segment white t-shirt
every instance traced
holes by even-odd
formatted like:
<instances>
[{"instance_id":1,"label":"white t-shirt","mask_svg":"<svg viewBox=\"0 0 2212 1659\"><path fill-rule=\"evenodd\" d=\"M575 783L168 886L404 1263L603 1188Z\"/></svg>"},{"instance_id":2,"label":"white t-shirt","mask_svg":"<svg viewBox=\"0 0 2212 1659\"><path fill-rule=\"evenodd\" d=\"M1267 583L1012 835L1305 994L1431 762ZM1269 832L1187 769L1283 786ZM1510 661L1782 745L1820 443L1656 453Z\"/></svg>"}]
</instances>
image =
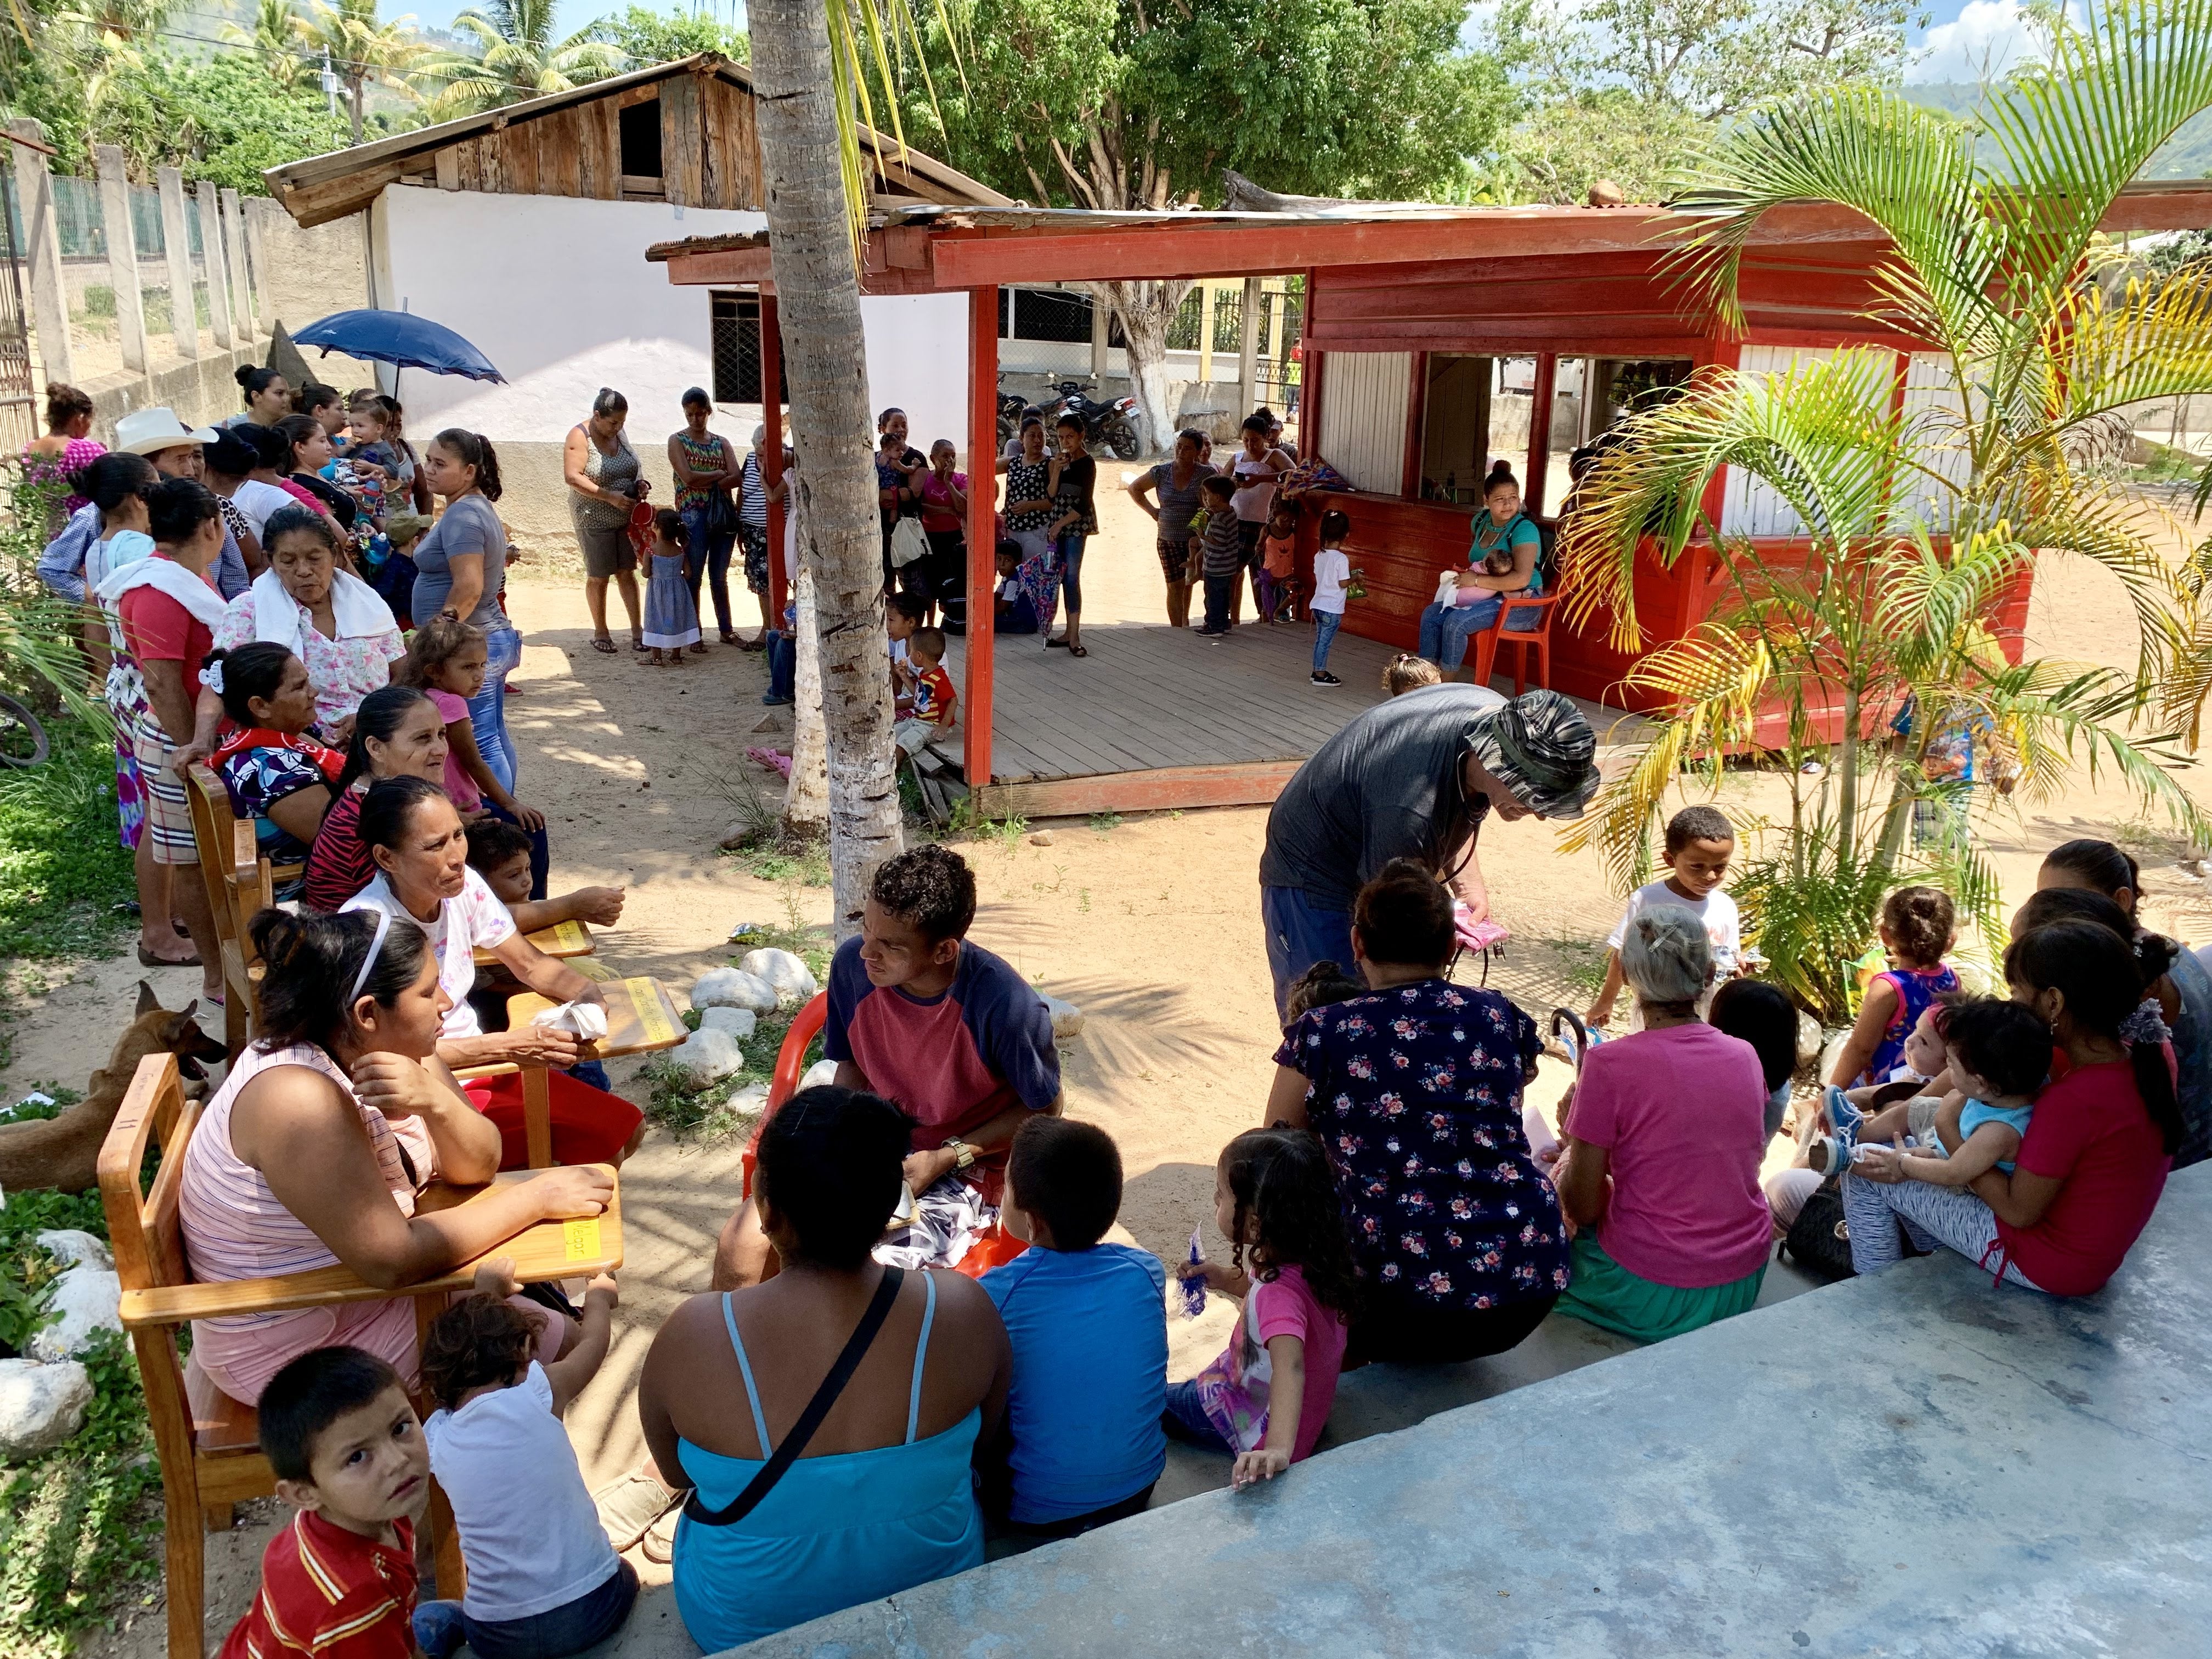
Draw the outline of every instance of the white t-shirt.
<instances>
[{"instance_id":1,"label":"white t-shirt","mask_svg":"<svg viewBox=\"0 0 2212 1659\"><path fill-rule=\"evenodd\" d=\"M480 1395L455 1411L438 1410L422 1425L432 1470L452 1504L467 1571L463 1607L468 1617L482 1621L514 1620L548 1612L595 1590L619 1570L620 1561L600 1525L565 1427L553 1412L552 1386L542 1365L533 1360L522 1382Z\"/></svg>"},{"instance_id":2,"label":"white t-shirt","mask_svg":"<svg viewBox=\"0 0 2212 1659\"><path fill-rule=\"evenodd\" d=\"M1632 894L1622 915L1607 940L1609 948L1618 952L1630 925L1644 908L1669 905L1692 911L1705 924L1715 965L1715 978L1698 1002L1701 1015L1708 1010L1719 983L1735 974L1741 949L1739 907L1725 891L1717 889L1700 901L1689 900L1673 890L1663 878L1643 886ZM1642 1029L1641 1009L1632 986L1625 988L1629 1010L1625 1027L1631 1030Z\"/></svg>"},{"instance_id":3,"label":"white t-shirt","mask_svg":"<svg viewBox=\"0 0 2212 1659\"><path fill-rule=\"evenodd\" d=\"M341 908L345 911L377 908L422 929L439 960L441 985L453 1002L441 1027L441 1036L458 1038L482 1035L481 1024L466 998L475 981L474 949L495 947L517 932L510 913L473 867L465 867L462 894L441 904L436 921L426 926L416 920L394 894L382 872Z\"/></svg>"},{"instance_id":4,"label":"white t-shirt","mask_svg":"<svg viewBox=\"0 0 2212 1659\"><path fill-rule=\"evenodd\" d=\"M1315 586L1310 606L1313 611L1342 614L1346 609L1345 586L1350 577L1349 557L1340 549L1324 549L1316 552L1313 566Z\"/></svg>"},{"instance_id":5,"label":"white t-shirt","mask_svg":"<svg viewBox=\"0 0 2212 1659\"><path fill-rule=\"evenodd\" d=\"M1258 477L1265 481L1237 492L1232 499L1236 516L1243 522L1264 524L1269 518L1273 498L1277 488L1277 473L1266 458L1256 459L1240 451L1229 468L1229 476L1239 479Z\"/></svg>"},{"instance_id":6,"label":"white t-shirt","mask_svg":"<svg viewBox=\"0 0 2212 1659\"><path fill-rule=\"evenodd\" d=\"M263 540L266 520L281 507L300 504L293 495L275 485L249 478L241 483L231 498L233 503L246 520L257 541Z\"/></svg>"}]
</instances>

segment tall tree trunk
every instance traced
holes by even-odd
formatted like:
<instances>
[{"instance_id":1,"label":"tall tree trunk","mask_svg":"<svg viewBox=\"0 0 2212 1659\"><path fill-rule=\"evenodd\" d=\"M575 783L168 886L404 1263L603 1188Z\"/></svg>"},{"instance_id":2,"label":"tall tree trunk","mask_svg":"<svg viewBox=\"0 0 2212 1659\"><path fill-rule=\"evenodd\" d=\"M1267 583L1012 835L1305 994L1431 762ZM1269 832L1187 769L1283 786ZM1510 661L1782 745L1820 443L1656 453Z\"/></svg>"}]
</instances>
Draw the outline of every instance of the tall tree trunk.
<instances>
[{"instance_id":1,"label":"tall tree trunk","mask_svg":"<svg viewBox=\"0 0 2212 1659\"><path fill-rule=\"evenodd\" d=\"M817 610L811 568L803 560L793 583L795 620L794 731L790 776L784 815L787 830L811 838L825 833L829 819L829 790Z\"/></svg>"},{"instance_id":2,"label":"tall tree trunk","mask_svg":"<svg viewBox=\"0 0 2212 1659\"><path fill-rule=\"evenodd\" d=\"M1124 281L1091 284L1095 296L1105 299L1121 320L1133 390L1144 429L1138 434L1150 453L1170 449L1176 411L1168 399L1167 331L1191 284L1184 282Z\"/></svg>"},{"instance_id":3,"label":"tall tree trunk","mask_svg":"<svg viewBox=\"0 0 2212 1659\"><path fill-rule=\"evenodd\" d=\"M840 939L857 932L868 884L878 865L902 850L902 820L894 768L893 719L882 599L881 553L865 364L854 345L863 337L857 270L844 193L826 15L820 0L755 0L749 11L766 208L791 405L804 556L814 578L827 763L834 922Z\"/></svg>"}]
</instances>

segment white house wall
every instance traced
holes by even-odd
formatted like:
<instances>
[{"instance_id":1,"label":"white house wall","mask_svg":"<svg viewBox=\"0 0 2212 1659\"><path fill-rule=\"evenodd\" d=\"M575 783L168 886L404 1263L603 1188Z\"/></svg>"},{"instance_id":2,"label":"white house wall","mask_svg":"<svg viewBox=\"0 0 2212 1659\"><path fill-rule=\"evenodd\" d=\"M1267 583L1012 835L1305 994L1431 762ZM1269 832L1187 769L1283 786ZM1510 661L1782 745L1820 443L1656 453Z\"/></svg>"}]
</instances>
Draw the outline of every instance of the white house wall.
<instances>
[{"instance_id":1,"label":"white house wall","mask_svg":"<svg viewBox=\"0 0 2212 1659\"><path fill-rule=\"evenodd\" d=\"M604 385L628 398L637 447L659 452L664 436L681 424L680 394L691 386L712 386L710 289L671 284L665 267L644 260L649 245L689 236L758 231L765 221L757 212L677 208L669 204L478 193L393 185L383 191L374 219L379 304L432 318L467 337L499 367L509 384L495 386L409 370L399 388L411 433L419 436L454 423L483 432L498 444L559 445ZM863 298L871 407L896 404L908 409L916 434L964 432L967 370L965 298L953 295Z\"/></svg>"},{"instance_id":2,"label":"white house wall","mask_svg":"<svg viewBox=\"0 0 2212 1659\"><path fill-rule=\"evenodd\" d=\"M1736 468L1728 468L1720 528L1725 536L1791 537L1808 533L1802 517L1771 486ZM1739 368L1745 375L1780 376L1838 354L1832 349L1747 344L1741 349ZM1876 355L1887 361L1893 354L1881 351Z\"/></svg>"},{"instance_id":3,"label":"white house wall","mask_svg":"<svg viewBox=\"0 0 2212 1659\"><path fill-rule=\"evenodd\" d=\"M1321 435L1317 450L1358 489L1395 495L1402 489L1413 354L1328 351L1322 357L1323 391L1321 396Z\"/></svg>"}]
</instances>

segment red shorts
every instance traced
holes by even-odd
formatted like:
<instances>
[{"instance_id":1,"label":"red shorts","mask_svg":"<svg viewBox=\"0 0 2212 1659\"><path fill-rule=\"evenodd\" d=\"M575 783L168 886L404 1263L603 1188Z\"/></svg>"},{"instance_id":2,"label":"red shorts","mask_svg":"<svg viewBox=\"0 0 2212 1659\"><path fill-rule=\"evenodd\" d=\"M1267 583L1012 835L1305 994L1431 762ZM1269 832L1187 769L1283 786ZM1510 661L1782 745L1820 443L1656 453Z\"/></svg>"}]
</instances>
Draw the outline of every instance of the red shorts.
<instances>
[{"instance_id":1,"label":"red shorts","mask_svg":"<svg viewBox=\"0 0 2212 1659\"><path fill-rule=\"evenodd\" d=\"M557 1071L548 1074L553 1159L556 1164L613 1164L644 1117L641 1110L628 1102ZM520 1076L511 1074L464 1082L464 1090L472 1104L499 1128L501 1137L501 1170L529 1168Z\"/></svg>"}]
</instances>

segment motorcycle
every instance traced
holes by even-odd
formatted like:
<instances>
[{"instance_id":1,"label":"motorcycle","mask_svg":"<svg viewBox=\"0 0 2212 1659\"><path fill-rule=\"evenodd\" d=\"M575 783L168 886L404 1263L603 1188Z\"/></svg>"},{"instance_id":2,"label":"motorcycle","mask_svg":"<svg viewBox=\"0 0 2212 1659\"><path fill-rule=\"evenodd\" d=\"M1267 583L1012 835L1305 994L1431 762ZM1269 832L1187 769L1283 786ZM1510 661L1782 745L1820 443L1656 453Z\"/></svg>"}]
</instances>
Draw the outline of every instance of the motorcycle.
<instances>
[{"instance_id":1,"label":"motorcycle","mask_svg":"<svg viewBox=\"0 0 2212 1659\"><path fill-rule=\"evenodd\" d=\"M1018 431L1024 418L1032 410L1020 395L1007 392L1002 386L996 392L996 426L998 441L1002 450Z\"/></svg>"},{"instance_id":2,"label":"motorcycle","mask_svg":"<svg viewBox=\"0 0 2212 1659\"><path fill-rule=\"evenodd\" d=\"M1105 402L1088 396L1089 383L1066 380L1056 386L1059 397L1052 419L1056 421L1061 413L1073 414L1083 422L1086 444L1104 449L1118 460L1137 459L1143 451L1138 435L1136 402L1132 397Z\"/></svg>"}]
</instances>

